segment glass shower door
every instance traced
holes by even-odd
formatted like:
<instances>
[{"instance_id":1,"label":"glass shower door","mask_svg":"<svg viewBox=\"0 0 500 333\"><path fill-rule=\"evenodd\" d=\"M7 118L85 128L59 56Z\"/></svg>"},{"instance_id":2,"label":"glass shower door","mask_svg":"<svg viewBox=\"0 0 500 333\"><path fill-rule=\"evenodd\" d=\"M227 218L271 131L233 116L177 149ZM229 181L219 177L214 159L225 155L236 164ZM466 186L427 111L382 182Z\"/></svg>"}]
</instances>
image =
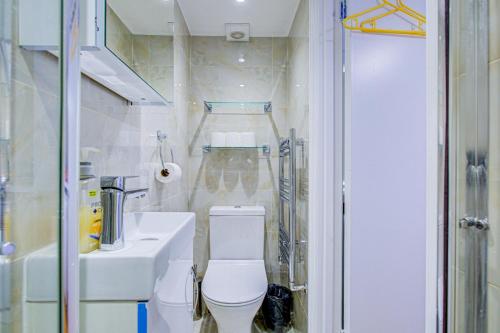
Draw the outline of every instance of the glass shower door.
<instances>
[{"instance_id":1,"label":"glass shower door","mask_svg":"<svg viewBox=\"0 0 500 333\"><path fill-rule=\"evenodd\" d=\"M61 0L47 1L47 10L51 11L54 26L38 25L31 15L45 15L30 11L31 0L0 0L0 333L56 333L60 331L60 269L59 242L61 195L61 78L59 45L61 25L57 11L61 9ZM35 32L40 39L52 37L50 52L37 50L28 46L33 35L26 34L25 28Z\"/></svg>"},{"instance_id":2,"label":"glass shower door","mask_svg":"<svg viewBox=\"0 0 500 333\"><path fill-rule=\"evenodd\" d=\"M489 0L451 0L450 5L450 90L449 99L452 134L451 146L455 153L455 163L450 173L454 176L454 195L450 196L455 218L450 220L450 236L451 262L449 274L451 278L451 314L449 320L450 333L500 333L500 221L500 135L500 112L498 100L498 91L500 87L500 74L498 42L499 34L497 22L500 8L497 1Z\"/></svg>"}]
</instances>

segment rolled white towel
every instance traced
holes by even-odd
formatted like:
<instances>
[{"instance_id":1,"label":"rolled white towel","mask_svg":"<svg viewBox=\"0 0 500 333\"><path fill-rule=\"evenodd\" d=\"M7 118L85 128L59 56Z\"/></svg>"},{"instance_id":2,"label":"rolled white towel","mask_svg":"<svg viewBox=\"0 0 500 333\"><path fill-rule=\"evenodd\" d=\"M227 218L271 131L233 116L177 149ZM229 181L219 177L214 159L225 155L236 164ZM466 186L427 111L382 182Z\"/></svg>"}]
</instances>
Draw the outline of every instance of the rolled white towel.
<instances>
[{"instance_id":1,"label":"rolled white towel","mask_svg":"<svg viewBox=\"0 0 500 333\"><path fill-rule=\"evenodd\" d=\"M216 147L225 147L226 145L226 134L222 132L212 132L211 135L211 143L210 141L211 146Z\"/></svg>"},{"instance_id":2,"label":"rolled white towel","mask_svg":"<svg viewBox=\"0 0 500 333\"><path fill-rule=\"evenodd\" d=\"M242 132L241 135L241 146L244 147L255 147L256 145L256 137L255 132Z\"/></svg>"},{"instance_id":3,"label":"rolled white towel","mask_svg":"<svg viewBox=\"0 0 500 333\"><path fill-rule=\"evenodd\" d=\"M228 132L226 135L226 146L229 147L240 147L242 143L241 140L241 134L238 132Z\"/></svg>"}]
</instances>

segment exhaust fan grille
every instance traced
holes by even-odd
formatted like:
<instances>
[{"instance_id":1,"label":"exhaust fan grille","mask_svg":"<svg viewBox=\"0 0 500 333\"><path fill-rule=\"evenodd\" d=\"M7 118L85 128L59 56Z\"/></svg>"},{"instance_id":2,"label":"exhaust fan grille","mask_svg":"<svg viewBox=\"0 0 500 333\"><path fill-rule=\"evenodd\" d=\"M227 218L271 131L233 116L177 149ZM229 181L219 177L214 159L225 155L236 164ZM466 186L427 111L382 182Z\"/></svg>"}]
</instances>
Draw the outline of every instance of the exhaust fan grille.
<instances>
[{"instance_id":1,"label":"exhaust fan grille","mask_svg":"<svg viewBox=\"0 0 500 333\"><path fill-rule=\"evenodd\" d=\"M250 29L250 25L247 23L227 23L226 26L226 35L227 41L231 41L242 42L249 41Z\"/></svg>"}]
</instances>

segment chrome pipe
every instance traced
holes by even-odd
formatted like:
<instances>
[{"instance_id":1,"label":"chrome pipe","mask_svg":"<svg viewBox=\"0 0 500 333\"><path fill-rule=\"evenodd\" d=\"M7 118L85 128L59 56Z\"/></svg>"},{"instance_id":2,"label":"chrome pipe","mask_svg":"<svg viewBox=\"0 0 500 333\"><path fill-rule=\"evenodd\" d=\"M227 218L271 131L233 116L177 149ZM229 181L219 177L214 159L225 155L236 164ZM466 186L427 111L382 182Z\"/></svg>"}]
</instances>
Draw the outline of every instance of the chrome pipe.
<instances>
[{"instance_id":1,"label":"chrome pipe","mask_svg":"<svg viewBox=\"0 0 500 333\"><path fill-rule=\"evenodd\" d=\"M292 291L305 290L308 286L297 284L295 276L296 270L297 245L303 244L303 241L297 241L297 218L296 214L297 188L297 145L303 145L303 140L296 139L296 129L291 129L289 138L281 140L280 144L279 161L279 195L280 199L279 216L279 260L280 264L287 264L288 268L289 287ZM285 221L285 203L288 203L288 233L287 231ZM285 158L289 158L288 167L288 178L285 177Z\"/></svg>"},{"instance_id":2,"label":"chrome pipe","mask_svg":"<svg viewBox=\"0 0 500 333\"><path fill-rule=\"evenodd\" d=\"M289 165L290 192L289 197L290 197L289 210L289 231L290 237L289 246L290 250L289 271L289 282L291 286L295 284L295 273L296 235L296 166L296 133L295 129L290 129L290 136L289 140L290 144Z\"/></svg>"},{"instance_id":3,"label":"chrome pipe","mask_svg":"<svg viewBox=\"0 0 500 333\"><path fill-rule=\"evenodd\" d=\"M465 331L469 333L487 333L488 299L487 291L488 287L488 283L487 279L488 269L487 265L488 259L488 235L489 225L487 217L488 215L488 195L486 158L481 154L477 154L468 153L467 156L468 163L466 173L466 203L465 208L467 216L461 219L458 224L463 233L465 231L464 245L465 267L464 323Z\"/></svg>"}]
</instances>

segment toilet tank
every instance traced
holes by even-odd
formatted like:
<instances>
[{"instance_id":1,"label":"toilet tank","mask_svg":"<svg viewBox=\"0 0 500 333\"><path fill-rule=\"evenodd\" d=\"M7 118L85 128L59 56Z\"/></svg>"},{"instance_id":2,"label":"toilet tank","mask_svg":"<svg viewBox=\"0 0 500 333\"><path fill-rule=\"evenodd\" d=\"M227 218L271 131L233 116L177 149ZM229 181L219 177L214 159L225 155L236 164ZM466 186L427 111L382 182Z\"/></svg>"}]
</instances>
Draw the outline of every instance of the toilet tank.
<instances>
[{"instance_id":1,"label":"toilet tank","mask_svg":"<svg viewBox=\"0 0 500 333\"><path fill-rule=\"evenodd\" d=\"M215 206L210 209L210 258L214 260L262 260L264 251L264 235L265 213L264 207L258 206Z\"/></svg>"}]
</instances>

